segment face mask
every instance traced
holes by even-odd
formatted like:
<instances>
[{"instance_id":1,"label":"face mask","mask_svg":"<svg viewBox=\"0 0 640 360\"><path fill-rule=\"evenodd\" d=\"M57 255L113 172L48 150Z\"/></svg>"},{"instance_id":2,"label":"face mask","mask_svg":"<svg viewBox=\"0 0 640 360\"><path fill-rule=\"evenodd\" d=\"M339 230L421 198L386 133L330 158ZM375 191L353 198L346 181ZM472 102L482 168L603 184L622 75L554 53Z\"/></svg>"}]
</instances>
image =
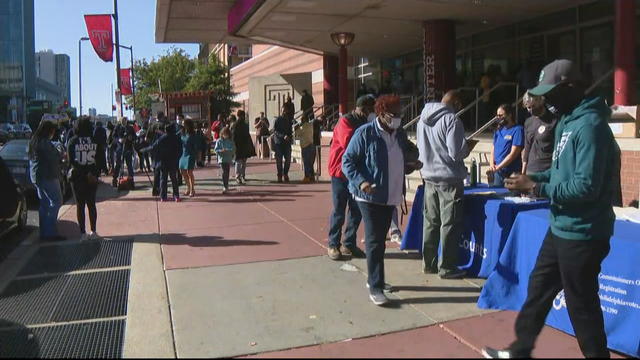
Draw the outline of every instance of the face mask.
<instances>
[{"instance_id":1,"label":"face mask","mask_svg":"<svg viewBox=\"0 0 640 360\"><path fill-rule=\"evenodd\" d=\"M367 118L367 122L371 122L375 121L376 117L376 114L372 112L371 114L370 112Z\"/></svg>"},{"instance_id":2,"label":"face mask","mask_svg":"<svg viewBox=\"0 0 640 360\"><path fill-rule=\"evenodd\" d=\"M398 117L393 117L388 125L391 129L395 130L399 128L401 126L402 118Z\"/></svg>"}]
</instances>

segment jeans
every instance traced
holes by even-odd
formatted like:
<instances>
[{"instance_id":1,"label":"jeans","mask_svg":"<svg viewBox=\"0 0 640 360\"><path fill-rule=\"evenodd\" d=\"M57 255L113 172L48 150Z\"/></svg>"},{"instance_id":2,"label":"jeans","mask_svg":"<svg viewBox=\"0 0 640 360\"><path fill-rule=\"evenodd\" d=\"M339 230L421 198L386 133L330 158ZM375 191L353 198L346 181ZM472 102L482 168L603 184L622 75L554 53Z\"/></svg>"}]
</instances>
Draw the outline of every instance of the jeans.
<instances>
[{"instance_id":1,"label":"jeans","mask_svg":"<svg viewBox=\"0 0 640 360\"><path fill-rule=\"evenodd\" d=\"M97 220L96 195L98 183L90 184L87 179L84 177L75 180L71 183L76 205L77 219L80 231L82 234L86 233L85 224L85 204L89 213L90 227L92 232L96 232Z\"/></svg>"},{"instance_id":2,"label":"jeans","mask_svg":"<svg viewBox=\"0 0 640 360\"><path fill-rule=\"evenodd\" d=\"M535 267L529 278L527 298L516 320L515 327L516 339L509 347L516 355L529 356L554 301L560 290L564 289L564 297L571 322L582 353L586 357L609 358L602 311L600 306L598 274L600 273L601 263L610 251L609 239L579 240L570 240L559 238L548 231L537 258Z\"/></svg>"},{"instance_id":3,"label":"jeans","mask_svg":"<svg viewBox=\"0 0 640 360\"><path fill-rule=\"evenodd\" d=\"M139 167L141 171L151 171L151 166L149 154L148 152L138 152L139 160Z\"/></svg>"},{"instance_id":4,"label":"jeans","mask_svg":"<svg viewBox=\"0 0 640 360\"><path fill-rule=\"evenodd\" d=\"M342 227L345 222L345 215L347 204L349 207L349 212L347 220L347 225L345 230L343 243L345 247L351 247L356 246L357 233L362 217L361 213L356 201L349 192L348 187L348 180L335 177L331 177L333 208L330 219L329 240L329 247L340 248Z\"/></svg>"},{"instance_id":5,"label":"jeans","mask_svg":"<svg viewBox=\"0 0 640 360\"><path fill-rule=\"evenodd\" d=\"M247 159L236 159L235 162L235 173L236 179L245 178L246 170L246 165Z\"/></svg>"},{"instance_id":6,"label":"jeans","mask_svg":"<svg viewBox=\"0 0 640 360\"><path fill-rule=\"evenodd\" d=\"M462 181L455 185L447 184L437 184L425 182L423 245L423 269L433 272L438 269L442 272L447 272L457 270L458 250L463 228L463 203L464 187ZM442 249L440 258L438 261L438 250L441 245Z\"/></svg>"},{"instance_id":7,"label":"jeans","mask_svg":"<svg viewBox=\"0 0 640 360\"><path fill-rule=\"evenodd\" d=\"M134 176L133 161L133 151L130 150L126 151L119 149L115 154L116 159L115 160L116 164L115 169L113 176L114 180L118 178L121 170L123 158L126 163L129 178L133 180Z\"/></svg>"},{"instance_id":8,"label":"jeans","mask_svg":"<svg viewBox=\"0 0 640 360\"><path fill-rule=\"evenodd\" d=\"M308 178L314 178L315 174L314 167L316 152L316 147L312 144L301 149L302 157L303 160L305 177Z\"/></svg>"},{"instance_id":9,"label":"jeans","mask_svg":"<svg viewBox=\"0 0 640 360\"><path fill-rule=\"evenodd\" d=\"M395 234L399 234L403 233L401 231L399 222L398 217L398 211L397 207L394 207L392 215L392 218L390 226L389 233L391 235Z\"/></svg>"},{"instance_id":10,"label":"jeans","mask_svg":"<svg viewBox=\"0 0 640 360\"><path fill-rule=\"evenodd\" d=\"M167 198L168 182L168 178L170 178L172 183L173 196L175 200L175 198L179 198L179 186L177 178L178 171L176 167L160 167L160 198L166 200Z\"/></svg>"},{"instance_id":11,"label":"jeans","mask_svg":"<svg viewBox=\"0 0 640 360\"><path fill-rule=\"evenodd\" d=\"M361 211L364 223L365 229L366 259L367 263L368 281L371 293L382 293L385 281L384 268L384 258L386 246L386 234L390 225L393 210L393 206L382 205L358 201L358 205Z\"/></svg>"},{"instance_id":12,"label":"jeans","mask_svg":"<svg viewBox=\"0 0 640 360\"><path fill-rule=\"evenodd\" d=\"M58 212L63 202L60 184L58 179L53 179L51 180L44 180L40 181L35 184L38 196L40 200L39 205L39 218L40 238L58 236L57 223Z\"/></svg>"},{"instance_id":13,"label":"jeans","mask_svg":"<svg viewBox=\"0 0 640 360\"><path fill-rule=\"evenodd\" d=\"M229 186L230 168L231 164L229 163L221 163L220 166L222 170L222 177L223 187L227 190Z\"/></svg>"},{"instance_id":14,"label":"jeans","mask_svg":"<svg viewBox=\"0 0 640 360\"><path fill-rule=\"evenodd\" d=\"M276 160L277 174L279 178L284 175L288 175L290 167L291 157L291 144L276 144L274 149ZM283 158L284 160L284 167L283 164Z\"/></svg>"},{"instance_id":15,"label":"jeans","mask_svg":"<svg viewBox=\"0 0 640 360\"><path fill-rule=\"evenodd\" d=\"M491 186L496 187L504 187L504 181L505 177L498 171L497 170L494 174L494 180L492 184L490 184Z\"/></svg>"}]
</instances>

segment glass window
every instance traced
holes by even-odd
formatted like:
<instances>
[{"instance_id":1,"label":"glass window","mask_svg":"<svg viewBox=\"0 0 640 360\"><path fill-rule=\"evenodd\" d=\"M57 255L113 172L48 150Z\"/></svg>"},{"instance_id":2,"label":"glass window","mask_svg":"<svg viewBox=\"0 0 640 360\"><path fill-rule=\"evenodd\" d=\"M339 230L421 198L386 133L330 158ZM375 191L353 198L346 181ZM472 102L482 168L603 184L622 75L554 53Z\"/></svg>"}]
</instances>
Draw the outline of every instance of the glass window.
<instances>
[{"instance_id":1,"label":"glass window","mask_svg":"<svg viewBox=\"0 0 640 360\"><path fill-rule=\"evenodd\" d=\"M603 18L609 16L613 16L615 11L615 3L610 0L599 0L579 7L579 16L581 22L586 22Z\"/></svg>"},{"instance_id":2,"label":"glass window","mask_svg":"<svg viewBox=\"0 0 640 360\"><path fill-rule=\"evenodd\" d=\"M569 31L560 33L547 36L547 59L567 59L575 61L577 60L576 53L576 35L575 31Z\"/></svg>"},{"instance_id":3,"label":"glass window","mask_svg":"<svg viewBox=\"0 0 640 360\"><path fill-rule=\"evenodd\" d=\"M575 25L576 23L576 8L572 8L567 10L541 16L529 21L523 22L518 25L518 35L523 36L530 35L555 29Z\"/></svg>"}]
</instances>

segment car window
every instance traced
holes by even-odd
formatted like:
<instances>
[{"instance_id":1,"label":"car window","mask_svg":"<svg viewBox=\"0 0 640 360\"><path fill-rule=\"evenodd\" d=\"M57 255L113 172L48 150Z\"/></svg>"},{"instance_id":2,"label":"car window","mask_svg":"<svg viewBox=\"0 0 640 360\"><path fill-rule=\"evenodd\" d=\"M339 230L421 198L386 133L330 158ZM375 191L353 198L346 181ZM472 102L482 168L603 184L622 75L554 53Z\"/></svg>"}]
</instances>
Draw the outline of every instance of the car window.
<instances>
[{"instance_id":1,"label":"car window","mask_svg":"<svg viewBox=\"0 0 640 360\"><path fill-rule=\"evenodd\" d=\"M0 157L7 160L28 160L28 142L10 142L3 146L0 150Z\"/></svg>"}]
</instances>

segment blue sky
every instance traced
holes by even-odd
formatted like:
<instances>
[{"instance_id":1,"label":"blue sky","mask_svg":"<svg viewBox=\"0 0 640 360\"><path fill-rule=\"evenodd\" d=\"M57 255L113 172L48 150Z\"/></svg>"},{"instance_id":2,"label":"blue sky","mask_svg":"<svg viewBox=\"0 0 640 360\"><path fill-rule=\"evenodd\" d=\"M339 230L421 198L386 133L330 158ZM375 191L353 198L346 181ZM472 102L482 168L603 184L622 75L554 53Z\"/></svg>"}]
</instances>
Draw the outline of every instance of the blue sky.
<instances>
[{"instance_id":1,"label":"blue sky","mask_svg":"<svg viewBox=\"0 0 640 360\"><path fill-rule=\"evenodd\" d=\"M87 35L84 14L105 14L113 12L113 0L35 0L35 51L50 49L57 53L63 53L70 56L72 93L71 105L78 108L78 39ZM120 44L128 46L132 45L135 59L147 58L149 61L152 57L164 54L171 44L155 44L155 14L156 0L118 0ZM116 87L115 58L113 62L107 63L98 58L89 41L83 41L82 46L83 112L87 114L90 107L96 108L98 113L111 114L111 83ZM190 56L197 56L198 44L172 44L176 47L185 49ZM130 52L121 48L121 68L130 67Z\"/></svg>"}]
</instances>

